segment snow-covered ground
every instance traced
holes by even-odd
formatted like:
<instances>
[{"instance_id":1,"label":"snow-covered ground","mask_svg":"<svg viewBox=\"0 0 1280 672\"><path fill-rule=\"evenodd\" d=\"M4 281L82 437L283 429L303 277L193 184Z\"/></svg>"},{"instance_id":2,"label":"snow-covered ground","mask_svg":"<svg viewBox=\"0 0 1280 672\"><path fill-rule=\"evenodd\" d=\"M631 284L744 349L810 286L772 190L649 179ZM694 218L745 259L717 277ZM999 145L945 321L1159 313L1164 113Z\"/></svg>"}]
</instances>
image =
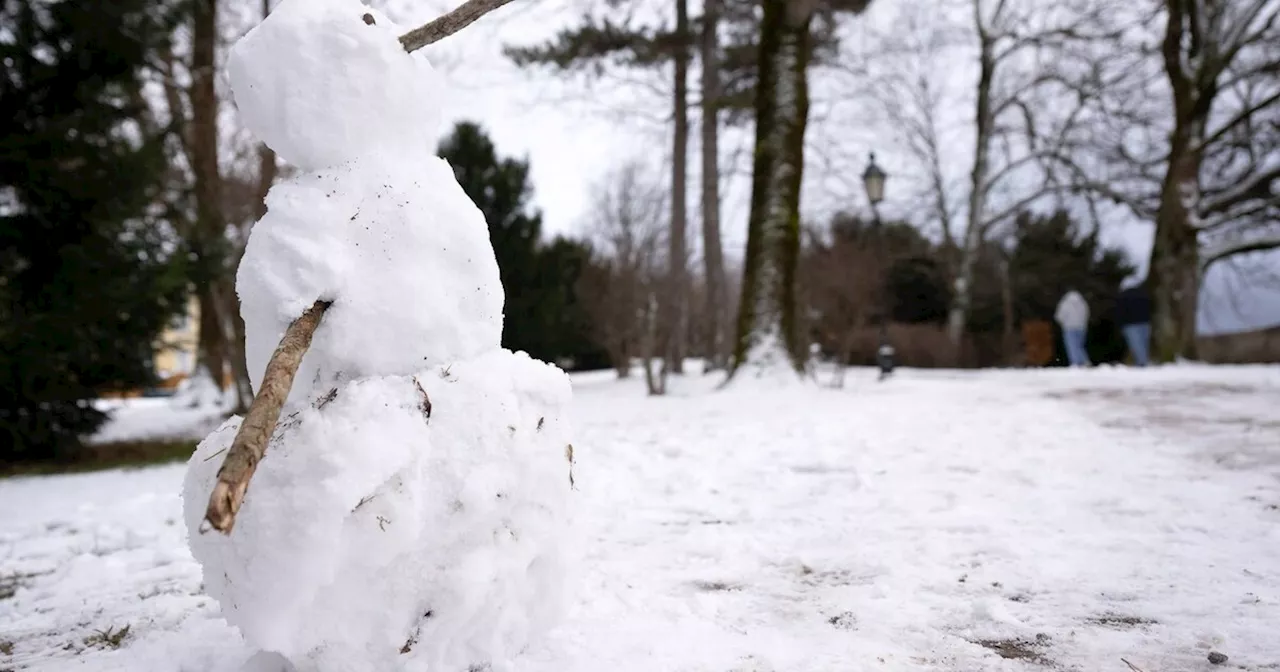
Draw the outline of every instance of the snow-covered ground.
<instances>
[{"instance_id":1,"label":"snow-covered ground","mask_svg":"<svg viewBox=\"0 0 1280 672\"><path fill-rule=\"evenodd\" d=\"M906 370L883 385L868 371L853 371L844 391L809 386L775 390L748 382L715 392L716 377L677 380L669 398L644 398L641 381L615 383L607 373L575 376L575 473L588 543L572 615L549 641L528 652L516 669L529 672L788 672L870 670L1107 670L1159 672L1208 669L1211 649L1231 656L1225 668L1260 670L1280 667L1280 367L1179 367L1151 370L955 372ZM0 670L235 672L251 653L201 592L201 573L187 550L178 494L184 466L0 481Z\"/></svg>"}]
</instances>

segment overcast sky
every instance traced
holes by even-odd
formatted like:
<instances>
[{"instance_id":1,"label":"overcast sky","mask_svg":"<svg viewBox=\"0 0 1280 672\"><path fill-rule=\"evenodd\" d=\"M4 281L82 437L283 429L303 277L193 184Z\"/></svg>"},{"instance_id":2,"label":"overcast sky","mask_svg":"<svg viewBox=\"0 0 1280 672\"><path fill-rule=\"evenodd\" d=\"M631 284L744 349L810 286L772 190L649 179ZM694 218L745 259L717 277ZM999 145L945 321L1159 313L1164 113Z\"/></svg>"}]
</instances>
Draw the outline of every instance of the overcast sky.
<instances>
[{"instance_id":1,"label":"overcast sky","mask_svg":"<svg viewBox=\"0 0 1280 672\"><path fill-rule=\"evenodd\" d=\"M546 234L582 234L589 222L592 187L623 162L638 158L660 171L670 156L666 85L659 76L597 82L517 69L502 56L502 44L533 44L574 22L589 5L583 0L518 0L425 52L450 85L442 104L448 121L475 120L487 129L501 154L529 157L537 207L543 211ZM838 75L823 74L815 84L813 119L809 133L812 165L806 168L805 210L817 218L839 209L866 209L859 176L870 150L891 175L884 209L891 215L895 197L910 189L911 161L896 149L893 130L869 112L864 98ZM1207 279L1200 323L1202 332L1234 331L1280 324L1280 281L1244 282L1221 269ZM727 172L723 212L725 254L740 258L745 243L750 149L748 133L730 131L722 141ZM403 26L410 28L437 16L453 4L439 0L369 0ZM1101 233L1108 242L1125 247L1144 271L1151 244L1151 226L1139 223L1111 223ZM892 3L880 2L862 19L869 27L897 21ZM1249 263L1251 277L1279 270L1280 255L1272 255L1267 263ZM948 80L966 87L971 78L963 67L957 66ZM690 221L697 225L697 187L690 191ZM691 185L696 185L698 160L695 147L690 155ZM955 155L953 171L966 172L968 156ZM695 228L689 234L696 250L700 234ZM959 115L971 107L957 104Z\"/></svg>"}]
</instances>

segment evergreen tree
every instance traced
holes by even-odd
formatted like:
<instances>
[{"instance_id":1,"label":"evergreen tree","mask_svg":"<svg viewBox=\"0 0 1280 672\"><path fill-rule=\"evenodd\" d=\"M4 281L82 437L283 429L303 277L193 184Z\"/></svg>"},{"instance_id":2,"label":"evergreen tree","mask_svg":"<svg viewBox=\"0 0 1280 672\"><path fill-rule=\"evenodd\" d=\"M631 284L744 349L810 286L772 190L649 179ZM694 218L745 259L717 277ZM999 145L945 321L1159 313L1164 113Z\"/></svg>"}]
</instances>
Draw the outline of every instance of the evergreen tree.
<instances>
[{"instance_id":1,"label":"evergreen tree","mask_svg":"<svg viewBox=\"0 0 1280 672\"><path fill-rule=\"evenodd\" d=\"M531 206L532 190L529 180L529 162L510 158L499 158L492 142L477 124L462 121L441 144L439 154L449 161L462 188L485 216L505 293L503 348L524 351L536 358L552 362L567 357L600 363L599 347L589 344L587 320L576 293L578 278L590 254L581 244L559 238L549 246L540 245L542 215Z\"/></svg>"},{"instance_id":2,"label":"evergreen tree","mask_svg":"<svg viewBox=\"0 0 1280 672\"><path fill-rule=\"evenodd\" d=\"M1082 234L1079 227L1066 212L1060 211L1046 217L1022 213L1017 219L1012 253L1010 257L1010 280L1014 289L1014 310L1017 321L1038 320L1051 321L1058 302L1068 289L1074 288L1084 296L1090 307L1090 324L1088 344L1091 359L1096 362L1115 361L1124 355L1125 347L1112 315L1120 283L1136 270L1122 249L1105 247L1096 232Z\"/></svg>"},{"instance_id":3,"label":"evergreen tree","mask_svg":"<svg viewBox=\"0 0 1280 672\"><path fill-rule=\"evenodd\" d=\"M142 0L23 2L0 3L0 60L5 64L0 80L0 239L0 461L74 457L83 436L96 430L106 417L90 403L104 388L141 386L153 381L151 360L154 337L181 306L183 280L166 254L155 206L165 158L157 139L143 136L140 71L149 53L168 38L172 24L170 9Z\"/></svg>"}]
</instances>

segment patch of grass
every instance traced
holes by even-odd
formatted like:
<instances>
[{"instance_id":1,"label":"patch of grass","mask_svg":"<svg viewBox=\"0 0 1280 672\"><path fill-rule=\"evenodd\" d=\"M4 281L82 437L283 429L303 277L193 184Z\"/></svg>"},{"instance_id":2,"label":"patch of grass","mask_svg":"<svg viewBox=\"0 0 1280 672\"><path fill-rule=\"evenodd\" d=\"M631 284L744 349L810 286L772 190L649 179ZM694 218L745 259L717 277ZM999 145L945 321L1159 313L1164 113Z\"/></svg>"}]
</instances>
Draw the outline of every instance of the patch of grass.
<instances>
[{"instance_id":1,"label":"patch of grass","mask_svg":"<svg viewBox=\"0 0 1280 672\"><path fill-rule=\"evenodd\" d=\"M63 461L52 461L0 463L0 477L78 473L120 468L138 468L186 460L192 455L198 442L197 441L135 441L104 444L86 445L77 458Z\"/></svg>"},{"instance_id":2,"label":"patch of grass","mask_svg":"<svg viewBox=\"0 0 1280 672\"><path fill-rule=\"evenodd\" d=\"M11 656L13 654L14 646L13 642L9 641L0 641L0 653L7 656Z\"/></svg>"},{"instance_id":3,"label":"patch of grass","mask_svg":"<svg viewBox=\"0 0 1280 672\"><path fill-rule=\"evenodd\" d=\"M5 575L0 575L0 600L12 599L16 594L19 588L29 585L31 579L51 573L51 570L43 572L16 572Z\"/></svg>"},{"instance_id":4,"label":"patch of grass","mask_svg":"<svg viewBox=\"0 0 1280 672\"><path fill-rule=\"evenodd\" d=\"M1152 625L1157 623L1157 621L1137 616L1128 616L1108 613L1100 616L1087 619L1088 623L1120 629L1126 629L1146 625Z\"/></svg>"},{"instance_id":5,"label":"patch of grass","mask_svg":"<svg viewBox=\"0 0 1280 672\"><path fill-rule=\"evenodd\" d=\"M126 624L123 628L116 630L113 625L105 630L99 630L84 639L85 646L99 646L106 648L118 649L123 641L129 633L130 629L130 625Z\"/></svg>"},{"instance_id":6,"label":"patch of grass","mask_svg":"<svg viewBox=\"0 0 1280 672\"><path fill-rule=\"evenodd\" d=\"M741 590L740 586L718 581L695 581L693 585L699 590L707 592L729 592Z\"/></svg>"},{"instance_id":7,"label":"patch of grass","mask_svg":"<svg viewBox=\"0 0 1280 672\"><path fill-rule=\"evenodd\" d=\"M982 640L972 642L994 652L1002 658L1014 660L1022 660L1036 664L1048 666L1054 664L1041 653L1040 649L1047 645L1049 640L1048 636L1041 634L1033 641L1021 639Z\"/></svg>"}]
</instances>

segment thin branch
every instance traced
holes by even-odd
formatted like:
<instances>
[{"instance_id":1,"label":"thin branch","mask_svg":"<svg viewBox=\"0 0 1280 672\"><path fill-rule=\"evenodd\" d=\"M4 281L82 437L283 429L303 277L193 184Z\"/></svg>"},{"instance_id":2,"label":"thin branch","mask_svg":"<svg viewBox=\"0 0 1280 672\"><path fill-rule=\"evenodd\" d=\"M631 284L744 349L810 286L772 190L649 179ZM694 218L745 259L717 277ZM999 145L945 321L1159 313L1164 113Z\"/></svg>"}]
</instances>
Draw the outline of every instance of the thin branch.
<instances>
[{"instance_id":1,"label":"thin branch","mask_svg":"<svg viewBox=\"0 0 1280 672\"><path fill-rule=\"evenodd\" d=\"M410 53L457 33L485 15L511 2L511 0L468 0L463 4L452 11L422 26L407 33L399 38L402 45Z\"/></svg>"},{"instance_id":2,"label":"thin branch","mask_svg":"<svg viewBox=\"0 0 1280 672\"><path fill-rule=\"evenodd\" d=\"M1201 273L1205 272L1216 263L1237 256L1249 253L1270 251L1280 248L1280 233L1275 233L1268 235L1262 235L1229 243L1222 244L1206 252L1201 263Z\"/></svg>"},{"instance_id":3,"label":"thin branch","mask_svg":"<svg viewBox=\"0 0 1280 672\"><path fill-rule=\"evenodd\" d=\"M290 392L293 380L315 332L331 302L317 300L315 304L290 324L267 365L258 394L254 399L218 473L218 480L209 499L205 519L213 528L225 534L230 534L250 481L265 454L269 440L275 429L282 407Z\"/></svg>"}]
</instances>

